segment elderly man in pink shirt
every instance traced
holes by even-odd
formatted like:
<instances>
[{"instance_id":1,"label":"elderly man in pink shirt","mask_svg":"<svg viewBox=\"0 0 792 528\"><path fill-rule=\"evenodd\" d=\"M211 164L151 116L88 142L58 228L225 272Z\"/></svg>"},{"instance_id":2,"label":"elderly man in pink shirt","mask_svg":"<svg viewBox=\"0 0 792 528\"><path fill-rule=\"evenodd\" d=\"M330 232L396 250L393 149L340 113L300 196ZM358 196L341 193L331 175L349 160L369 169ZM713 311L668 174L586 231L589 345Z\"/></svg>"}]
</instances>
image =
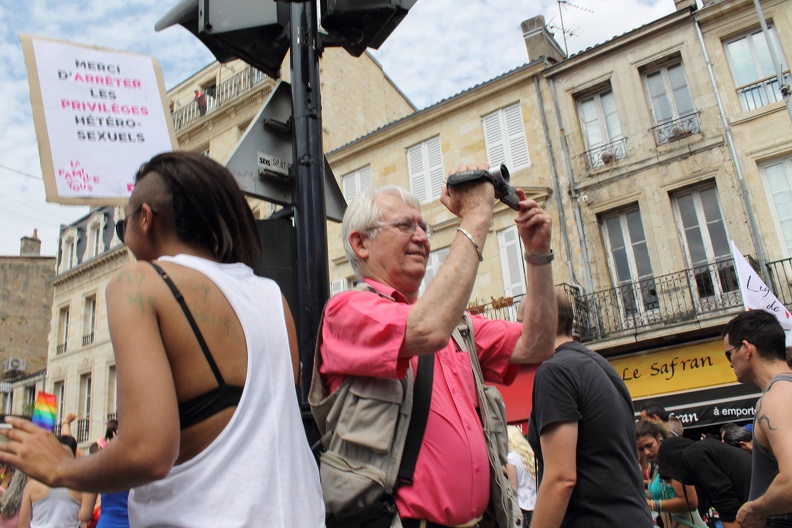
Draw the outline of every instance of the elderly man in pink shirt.
<instances>
[{"instance_id":1,"label":"elderly man in pink shirt","mask_svg":"<svg viewBox=\"0 0 792 528\"><path fill-rule=\"evenodd\" d=\"M476 388L469 355L457 348L451 336L469 300L493 216L494 190L490 183L476 183L443 190L440 200L460 221L443 264L420 299L418 295L429 257L431 228L422 218L418 199L396 187L364 190L348 206L341 229L346 253L357 274L379 294L368 291L347 291L334 296L326 306L321 334L321 377L332 392L349 376L403 379L411 362L414 370L419 356L433 354L435 364L430 410L411 485L399 486L395 499L403 527L475 526L489 504L490 476L484 436L477 412ZM552 357L556 318L552 272L551 221L549 214L518 190L521 206L515 221L526 252L527 294L520 308L521 324L473 316L474 334L484 377L491 382L512 383L521 363L538 363ZM459 166L459 171L478 168Z\"/></svg>"}]
</instances>

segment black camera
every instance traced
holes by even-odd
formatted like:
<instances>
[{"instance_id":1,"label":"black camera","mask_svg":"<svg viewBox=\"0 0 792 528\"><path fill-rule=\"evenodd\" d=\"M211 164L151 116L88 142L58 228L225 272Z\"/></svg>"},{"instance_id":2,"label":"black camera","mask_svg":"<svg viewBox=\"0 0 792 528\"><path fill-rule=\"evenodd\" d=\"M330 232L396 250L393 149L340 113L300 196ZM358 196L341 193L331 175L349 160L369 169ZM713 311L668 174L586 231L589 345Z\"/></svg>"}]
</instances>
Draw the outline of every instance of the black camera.
<instances>
[{"instance_id":1,"label":"black camera","mask_svg":"<svg viewBox=\"0 0 792 528\"><path fill-rule=\"evenodd\" d=\"M479 169L460 172L451 174L446 183L449 188L456 187L481 180L489 181L494 186L496 198L514 210L519 211L519 198L514 188L509 185L510 174L505 164L501 163L499 166L491 167L487 170Z\"/></svg>"}]
</instances>

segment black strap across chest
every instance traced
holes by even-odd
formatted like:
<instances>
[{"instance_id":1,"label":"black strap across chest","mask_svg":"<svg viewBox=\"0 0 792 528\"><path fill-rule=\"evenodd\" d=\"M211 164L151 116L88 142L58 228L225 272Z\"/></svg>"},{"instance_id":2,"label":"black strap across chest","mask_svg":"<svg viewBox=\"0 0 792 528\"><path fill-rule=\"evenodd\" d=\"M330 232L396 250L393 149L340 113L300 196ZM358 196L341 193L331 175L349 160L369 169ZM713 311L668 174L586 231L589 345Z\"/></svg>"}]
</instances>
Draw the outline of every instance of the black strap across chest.
<instances>
[{"instance_id":1,"label":"black strap across chest","mask_svg":"<svg viewBox=\"0 0 792 528\"><path fill-rule=\"evenodd\" d=\"M171 291L182 310L196 338L206 360L218 384L217 388L198 396L179 405L180 428L185 429L208 418L229 407L238 405L244 388L240 386L226 384L222 375L195 320L190 311L180 291L162 268L153 262L149 262Z\"/></svg>"}]
</instances>

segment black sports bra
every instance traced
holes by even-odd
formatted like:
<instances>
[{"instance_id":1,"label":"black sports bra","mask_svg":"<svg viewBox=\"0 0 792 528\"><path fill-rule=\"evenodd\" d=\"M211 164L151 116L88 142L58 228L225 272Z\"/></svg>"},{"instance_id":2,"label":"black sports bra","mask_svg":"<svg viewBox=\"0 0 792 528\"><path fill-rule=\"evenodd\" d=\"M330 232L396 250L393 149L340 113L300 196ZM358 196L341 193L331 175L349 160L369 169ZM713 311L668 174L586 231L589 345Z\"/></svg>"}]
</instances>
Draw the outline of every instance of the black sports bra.
<instances>
[{"instance_id":1,"label":"black sports bra","mask_svg":"<svg viewBox=\"0 0 792 528\"><path fill-rule=\"evenodd\" d=\"M212 416L229 407L238 405L245 387L226 384L200 331L181 293L165 271L155 263L150 262L151 266L156 270L170 289L183 311L218 384L218 387L179 405L180 426L182 430L207 419Z\"/></svg>"}]
</instances>

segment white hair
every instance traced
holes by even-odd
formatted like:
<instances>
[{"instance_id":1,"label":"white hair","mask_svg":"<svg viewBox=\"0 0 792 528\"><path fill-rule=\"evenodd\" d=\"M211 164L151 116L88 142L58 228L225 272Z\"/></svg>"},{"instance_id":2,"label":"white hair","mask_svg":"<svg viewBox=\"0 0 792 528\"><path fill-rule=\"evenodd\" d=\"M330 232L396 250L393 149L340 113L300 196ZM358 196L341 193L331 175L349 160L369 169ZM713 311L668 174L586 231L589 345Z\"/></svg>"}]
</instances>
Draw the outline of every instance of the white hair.
<instances>
[{"instance_id":1,"label":"white hair","mask_svg":"<svg viewBox=\"0 0 792 528\"><path fill-rule=\"evenodd\" d=\"M349 238L353 231L365 232L369 234L370 238L374 238L379 230L376 226L382 216L382 211L377 202L377 198L382 195L388 195L400 197L404 203L420 212L420 202L413 194L393 185L383 187L364 189L348 204L342 223L342 236L345 253L356 274L361 277L359 258L352 248Z\"/></svg>"}]
</instances>

